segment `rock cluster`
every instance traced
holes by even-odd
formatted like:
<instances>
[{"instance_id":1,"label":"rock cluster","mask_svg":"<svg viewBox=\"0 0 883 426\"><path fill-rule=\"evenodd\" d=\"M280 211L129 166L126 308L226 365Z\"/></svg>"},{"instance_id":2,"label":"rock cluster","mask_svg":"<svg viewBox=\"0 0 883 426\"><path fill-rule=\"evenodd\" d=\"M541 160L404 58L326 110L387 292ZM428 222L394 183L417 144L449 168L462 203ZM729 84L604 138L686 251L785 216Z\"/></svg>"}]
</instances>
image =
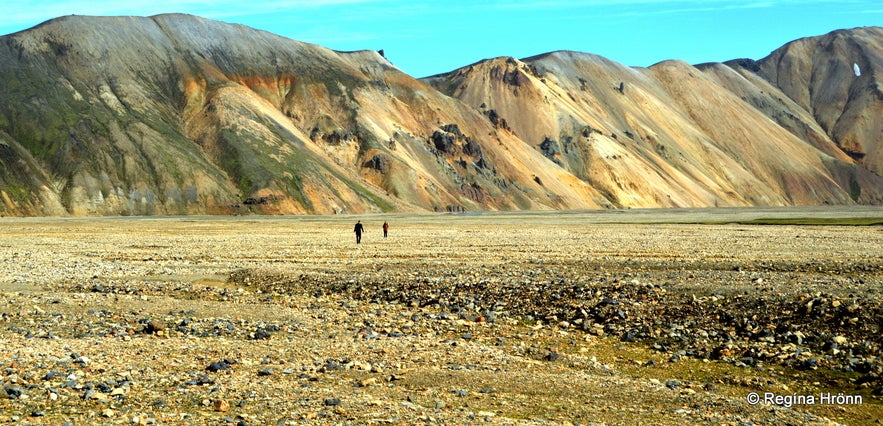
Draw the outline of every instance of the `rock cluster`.
<instances>
[{"instance_id":1,"label":"rock cluster","mask_svg":"<svg viewBox=\"0 0 883 426\"><path fill-rule=\"evenodd\" d=\"M250 286L268 294L299 293L341 295L375 303L392 302L414 307L438 307L447 315L472 321L494 321L502 315L579 330L595 336L616 335L624 342L642 342L670 356L673 361L685 356L702 359L721 360L741 366L783 365L800 370L825 368L862 374L854 384L883 395L883 303L873 289L862 293L837 295L820 291L801 292L799 288L780 293L765 285L763 278L749 279L742 268L706 274L705 279L726 282L730 280L748 281L753 289L730 295L725 285L708 294L685 293L675 286L656 283L647 278L633 278L634 274L611 278L586 274L587 265L555 264L544 262L514 273L505 268L424 270L420 273L379 273L339 274L335 277L306 275L292 276L251 269L232 271L229 283ZM828 264L801 264L788 267L780 265L761 268L767 276L804 270L831 270ZM844 263L833 272L839 275L860 271L878 274L883 270L880 264Z\"/></svg>"}]
</instances>

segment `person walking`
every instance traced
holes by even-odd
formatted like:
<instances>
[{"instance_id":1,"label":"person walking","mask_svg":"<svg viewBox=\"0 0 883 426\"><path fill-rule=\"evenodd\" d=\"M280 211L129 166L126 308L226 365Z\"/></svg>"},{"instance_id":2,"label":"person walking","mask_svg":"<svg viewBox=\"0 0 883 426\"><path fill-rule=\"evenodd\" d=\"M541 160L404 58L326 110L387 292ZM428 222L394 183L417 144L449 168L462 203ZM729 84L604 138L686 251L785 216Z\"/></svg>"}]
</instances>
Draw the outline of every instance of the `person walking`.
<instances>
[{"instance_id":1,"label":"person walking","mask_svg":"<svg viewBox=\"0 0 883 426\"><path fill-rule=\"evenodd\" d=\"M389 228L389 224L385 221L382 226L383 232L383 237L386 238L387 238Z\"/></svg>"},{"instance_id":2,"label":"person walking","mask_svg":"<svg viewBox=\"0 0 883 426\"><path fill-rule=\"evenodd\" d=\"M357 221L354 228L354 232L356 236L356 243L360 245L362 235L364 228L360 221Z\"/></svg>"}]
</instances>

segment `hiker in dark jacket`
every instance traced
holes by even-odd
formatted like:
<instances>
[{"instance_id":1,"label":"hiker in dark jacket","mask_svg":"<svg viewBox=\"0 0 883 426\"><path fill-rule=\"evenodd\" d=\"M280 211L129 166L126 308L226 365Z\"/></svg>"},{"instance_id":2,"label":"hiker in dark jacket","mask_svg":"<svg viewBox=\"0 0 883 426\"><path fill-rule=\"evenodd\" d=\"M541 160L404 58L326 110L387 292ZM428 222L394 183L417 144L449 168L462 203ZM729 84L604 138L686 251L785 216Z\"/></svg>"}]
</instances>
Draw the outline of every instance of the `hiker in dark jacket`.
<instances>
[{"instance_id":1,"label":"hiker in dark jacket","mask_svg":"<svg viewBox=\"0 0 883 426\"><path fill-rule=\"evenodd\" d=\"M360 221L357 221L354 228L354 232L356 236L356 244L360 244L361 239L364 228Z\"/></svg>"}]
</instances>

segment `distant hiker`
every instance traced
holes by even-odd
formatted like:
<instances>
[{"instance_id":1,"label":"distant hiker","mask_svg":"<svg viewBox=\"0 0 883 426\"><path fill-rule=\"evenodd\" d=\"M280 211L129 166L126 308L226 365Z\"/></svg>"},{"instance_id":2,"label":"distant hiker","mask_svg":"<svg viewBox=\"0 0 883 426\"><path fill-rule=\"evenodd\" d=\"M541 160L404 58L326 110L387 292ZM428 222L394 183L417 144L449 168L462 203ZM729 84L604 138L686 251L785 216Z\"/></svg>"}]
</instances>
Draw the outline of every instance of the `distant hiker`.
<instances>
[{"instance_id":1,"label":"distant hiker","mask_svg":"<svg viewBox=\"0 0 883 426\"><path fill-rule=\"evenodd\" d=\"M383 232L383 237L386 238L387 238L389 228L389 224L386 222L384 222L382 226Z\"/></svg>"},{"instance_id":2,"label":"distant hiker","mask_svg":"<svg viewBox=\"0 0 883 426\"><path fill-rule=\"evenodd\" d=\"M360 244L362 234L364 230L364 228L360 221L357 221L354 228L354 232L356 236L356 244Z\"/></svg>"}]
</instances>

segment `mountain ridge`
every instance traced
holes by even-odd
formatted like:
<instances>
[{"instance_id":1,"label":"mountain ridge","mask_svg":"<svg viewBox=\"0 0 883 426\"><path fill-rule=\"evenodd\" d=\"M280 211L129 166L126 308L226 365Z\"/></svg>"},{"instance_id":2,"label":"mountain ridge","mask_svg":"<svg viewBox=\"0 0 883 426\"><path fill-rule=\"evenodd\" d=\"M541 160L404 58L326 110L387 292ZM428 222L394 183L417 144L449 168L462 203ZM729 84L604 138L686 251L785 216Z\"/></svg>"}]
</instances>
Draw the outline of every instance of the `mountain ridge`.
<instances>
[{"instance_id":1,"label":"mountain ridge","mask_svg":"<svg viewBox=\"0 0 883 426\"><path fill-rule=\"evenodd\" d=\"M816 61L825 61L825 50L859 52L836 47L848 42L824 39L763 58L695 66L668 60L646 68L627 67L596 55L570 51L551 52L520 60L501 56L421 80L406 75L375 50L339 52L265 32L188 15L168 14L149 17L64 17L0 38L0 89L5 102L0 109L0 215L304 214L492 210L883 203L879 140L880 82L882 28L844 30L862 47L867 72L858 82L837 80L838 67L825 68L823 84L836 87L831 108L819 97L801 99L802 86L786 87L796 100L771 83L772 77L815 83L812 79L782 64L807 62L795 51L812 51Z\"/></svg>"}]
</instances>

